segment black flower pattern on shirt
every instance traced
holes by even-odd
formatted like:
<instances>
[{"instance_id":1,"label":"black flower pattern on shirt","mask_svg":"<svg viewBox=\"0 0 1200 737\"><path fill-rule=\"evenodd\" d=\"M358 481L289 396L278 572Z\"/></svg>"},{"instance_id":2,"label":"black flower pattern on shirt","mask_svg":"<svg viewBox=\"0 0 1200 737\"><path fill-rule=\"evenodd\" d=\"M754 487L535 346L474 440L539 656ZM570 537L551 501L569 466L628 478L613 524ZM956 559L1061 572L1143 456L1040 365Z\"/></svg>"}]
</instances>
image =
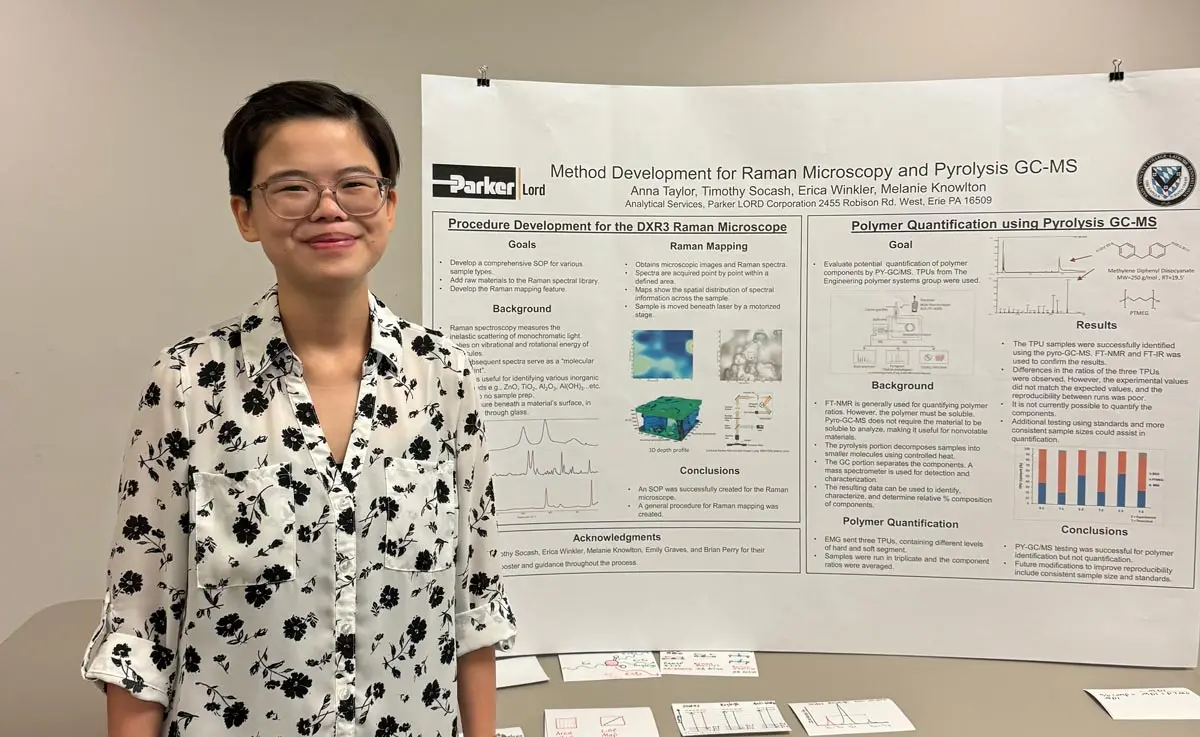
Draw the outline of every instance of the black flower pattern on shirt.
<instances>
[{"instance_id":1,"label":"black flower pattern on shirt","mask_svg":"<svg viewBox=\"0 0 1200 737\"><path fill-rule=\"evenodd\" d=\"M114 684L166 707L163 733L174 737L267 734L456 737L459 727L454 657L481 647L510 648L516 631L494 547L494 494L474 379L466 354L439 332L402 320L371 296L372 337L346 458L334 463L295 357L282 333L274 287L244 314L163 350L138 400L117 495L119 509L110 560L106 609L84 656L83 676L99 685Z\"/></svg>"}]
</instances>

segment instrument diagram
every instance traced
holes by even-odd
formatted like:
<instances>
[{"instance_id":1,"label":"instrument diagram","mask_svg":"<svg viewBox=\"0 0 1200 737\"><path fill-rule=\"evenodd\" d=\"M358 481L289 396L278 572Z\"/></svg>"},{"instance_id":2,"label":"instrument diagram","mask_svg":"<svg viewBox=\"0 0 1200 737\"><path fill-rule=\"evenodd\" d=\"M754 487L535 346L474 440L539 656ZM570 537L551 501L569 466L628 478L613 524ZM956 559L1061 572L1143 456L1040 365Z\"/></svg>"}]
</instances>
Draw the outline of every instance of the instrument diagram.
<instances>
[{"instance_id":1,"label":"instrument diagram","mask_svg":"<svg viewBox=\"0 0 1200 737\"><path fill-rule=\"evenodd\" d=\"M968 292L943 291L934 293L843 292L834 294L830 312L846 329L831 331L832 372L837 373L926 374L959 374L971 372L974 358L974 296Z\"/></svg>"},{"instance_id":2,"label":"instrument diagram","mask_svg":"<svg viewBox=\"0 0 1200 737\"><path fill-rule=\"evenodd\" d=\"M748 448L765 446L763 435L769 430L774 414L773 395L747 391L738 394L725 410L724 425L724 441L727 448Z\"/></svg>"}]
</instances>

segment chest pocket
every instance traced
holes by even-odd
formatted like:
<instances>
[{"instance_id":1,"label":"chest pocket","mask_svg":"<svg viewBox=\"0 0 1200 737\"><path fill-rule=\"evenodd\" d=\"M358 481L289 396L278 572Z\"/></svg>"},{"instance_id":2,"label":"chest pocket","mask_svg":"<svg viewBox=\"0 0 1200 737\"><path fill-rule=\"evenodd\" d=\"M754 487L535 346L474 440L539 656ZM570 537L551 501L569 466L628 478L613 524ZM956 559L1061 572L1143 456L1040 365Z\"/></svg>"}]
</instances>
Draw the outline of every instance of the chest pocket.
<instances>
[{"instance_id":1,"label":"chest pocket","mask_svg":"<svg viewBox=\"0 0 1200 737\"><path fill-rule=\"evenodd\" d=\"M458 538L459 506L452 465L402 459L393 459L386 465L384 473L387 486L384 502L386 506L386 539L384 543L384 566L390 570L413 572L434 572L446 570L454 566Z\"/></svg>"},{"instance_id":2,"label":"chest pocket","mask_svg":"<svg viewBox=\"0 0 1200 737\"><path fill-rule=\"evenodd\" d=\"M296 578L296 559L295 504L290 482L292 468L287 463L270 465L243 472L194 472L195 567L198 586L211 588L281 583Z\"/></svg>"}]
</instances>

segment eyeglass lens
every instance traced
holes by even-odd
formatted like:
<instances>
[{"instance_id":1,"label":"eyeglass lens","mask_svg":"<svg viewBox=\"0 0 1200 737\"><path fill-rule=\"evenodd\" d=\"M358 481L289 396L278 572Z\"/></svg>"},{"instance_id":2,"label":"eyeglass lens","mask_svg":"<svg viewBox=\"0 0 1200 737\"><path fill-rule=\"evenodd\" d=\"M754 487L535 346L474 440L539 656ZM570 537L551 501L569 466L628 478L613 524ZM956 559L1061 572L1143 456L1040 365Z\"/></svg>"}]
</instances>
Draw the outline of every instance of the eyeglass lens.
<instances>
[{"instance_id":1,"label":"eyeglass lens","mask_svg":"<svg viewBox=\"0 0 1200 737\"><path fill-rule=\"evenodd\" d=\"M280 218L299 218L309 216L317 207L323 188L310 181L297 179L274 181L265 188L264 193L268 206ZM384 188L375 177L351 177L340 181L333 187L334 197L339 207L348 215L367 215L375 213L382 205Z\"/></svg>"}]
</instances>

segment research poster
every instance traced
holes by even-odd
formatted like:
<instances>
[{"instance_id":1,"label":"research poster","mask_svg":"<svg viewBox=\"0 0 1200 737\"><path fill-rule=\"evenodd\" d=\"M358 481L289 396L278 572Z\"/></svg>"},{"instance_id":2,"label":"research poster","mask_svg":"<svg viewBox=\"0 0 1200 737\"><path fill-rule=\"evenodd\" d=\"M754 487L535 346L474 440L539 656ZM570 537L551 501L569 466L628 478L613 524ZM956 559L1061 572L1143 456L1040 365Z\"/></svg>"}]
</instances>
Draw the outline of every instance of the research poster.
<instances>
[{"instance_id":1,"label":"research poster","mask_svg":"<svg viewBox=\"0 0 1200 737\"><path fill-rule=\"evenodd\" d=\"M503 568L520 626L519 653L679 648L878 653L1192 667L1198 651L1197 484L1200 431L1200 192L1200 71L1105 75L903 83L700 88L624 87L427 77L423 78L423 318L471 353L484 404Z\"/></svg>"}]
</instances>

